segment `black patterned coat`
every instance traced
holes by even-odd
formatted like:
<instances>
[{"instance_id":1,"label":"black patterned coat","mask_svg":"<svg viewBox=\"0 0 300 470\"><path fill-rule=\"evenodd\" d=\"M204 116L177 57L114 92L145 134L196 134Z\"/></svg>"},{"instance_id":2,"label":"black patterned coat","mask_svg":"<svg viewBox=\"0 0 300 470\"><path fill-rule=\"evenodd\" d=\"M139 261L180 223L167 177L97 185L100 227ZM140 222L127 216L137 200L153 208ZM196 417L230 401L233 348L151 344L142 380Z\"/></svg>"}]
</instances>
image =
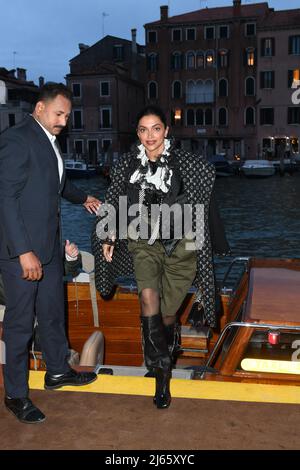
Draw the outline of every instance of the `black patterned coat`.
<instances>
[{"instance_id":1,"label":"black patterned coat","mask_svg":"<svg viewBox=\"0 0 300 470\"><path fill-rule=\"evenodd\" d=\"M197 251L197 272L193 284L201 293L203 307L206 324L212 327L216 327L215 296L215 285L212 254L211 230L214 230L213 243L215 251L223 254L229 250L221 222L216 207L210 217L210 205L215 178L215 170L213 166L200 156L181 149L173 149L169 158L170 163L174 158L182 178L188 203L194 207L195 204L204 204L204 242L202 248ZM96 225L92 235L92 251L95 257L95 277L97 290L104 296L110 295L116 282L116 278L120 276L134 276L134 271L132 259L127 247L127 241L117 239L112 262L106 262L102 252L102 241L96 236ZM116 208L118 207L119 197L127 195L127 183L131 175L139 165L137 153L133 151L124 155L117 165L111 171L111 183L107 191L105 202L111 204ZM193 218L193 229L195 232L195 212Z\"/></svg>"}]
</instances>

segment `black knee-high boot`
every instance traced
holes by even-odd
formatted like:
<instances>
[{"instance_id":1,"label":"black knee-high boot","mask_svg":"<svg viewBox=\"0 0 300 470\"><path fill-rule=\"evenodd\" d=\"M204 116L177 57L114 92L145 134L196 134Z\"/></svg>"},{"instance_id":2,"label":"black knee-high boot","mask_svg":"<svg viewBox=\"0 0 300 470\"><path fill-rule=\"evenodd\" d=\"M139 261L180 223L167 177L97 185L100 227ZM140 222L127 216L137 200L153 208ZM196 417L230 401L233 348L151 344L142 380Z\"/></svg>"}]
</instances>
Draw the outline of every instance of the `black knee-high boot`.
<instances>
[{"instance_id":1,"label":"black knee-high boot","mask_svg":"<svg viewBox=\"0 0 300 470\"><path fill-rule=\"evenodd\" d=\"M164 328L168 347L170 356L171 358L172 365L175 365L177 357L181 349L180 346L180 326L176 322L168 325L164 325Z\"/></svg>"},{"instance_id":2,"label":"black knee-high boot","mask_svg":"<svg viewBox=\"0 0 300 470\"><path fill-rule=\"evenodd\" d=\"M153 400L157 407L158 408L166 408L170 405L171 399L170 391L171 367L171 360L168 348L164 329L161 314L157 314L149 317L143 316L141 318L142 334L144 354L145 364L148 369L154 372L156 381L156 389L155 396Z\"/></svg>"}]
</instances>

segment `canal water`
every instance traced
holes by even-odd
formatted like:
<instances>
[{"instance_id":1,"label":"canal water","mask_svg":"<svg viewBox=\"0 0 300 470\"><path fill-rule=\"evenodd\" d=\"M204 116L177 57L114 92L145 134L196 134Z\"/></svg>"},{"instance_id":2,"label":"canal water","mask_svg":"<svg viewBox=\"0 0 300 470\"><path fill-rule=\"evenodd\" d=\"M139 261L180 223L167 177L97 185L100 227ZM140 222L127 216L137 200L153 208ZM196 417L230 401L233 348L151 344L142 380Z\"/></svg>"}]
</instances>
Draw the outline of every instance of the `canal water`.
<instances>
[{"instance_id":1,"label":"canal water","mask_svg":"<svg viewBox=\"0 0 300 470\"><path fill-rule=\"evenodd\" d=\"M233 257L244 256L269 257L287 257L300 258L300 171L291 176L287 175L282 177L277 175L264 179L249 179L238 176L221 177L216 179L216 191L220 210L225 227L227 236L232 252L232 256L215 260L217 278L220 279ZM63 200L62 205L63 227L63 238L76 242L80 249L90 251L90 236L95 216L91 215L81 206L77 206ZM72 181L79 187L89 193L103 200L107 186L106 181L100 176L95 178Z\"/></svg>"}]
</instances>

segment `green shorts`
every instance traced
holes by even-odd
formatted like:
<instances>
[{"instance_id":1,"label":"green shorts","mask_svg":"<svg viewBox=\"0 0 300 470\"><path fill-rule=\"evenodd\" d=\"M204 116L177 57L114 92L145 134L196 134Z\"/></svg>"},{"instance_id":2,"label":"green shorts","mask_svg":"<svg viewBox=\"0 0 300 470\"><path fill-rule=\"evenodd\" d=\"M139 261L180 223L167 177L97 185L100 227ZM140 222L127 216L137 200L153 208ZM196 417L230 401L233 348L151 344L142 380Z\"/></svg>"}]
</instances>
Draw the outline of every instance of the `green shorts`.
<instances>
[{"instance_id":1,"label":"green shorts","mask_svg":"<svg viewBox=\"0 0 300 470\"><path fill-rule=\"evenodd\" d=\"M157 290L160 294L161 302L161 312L163 316L174 316L180 307L196 275L196 269L197 259L195 250L185 250L186 239L180 240L170 256L167 255L160 241L155 241L153 245L149 245L146 240L141 240L135 241L128 239L128 248L133 257L136 280L139 294L144 288L149 288Z\"/></svg>"}]
</instances>

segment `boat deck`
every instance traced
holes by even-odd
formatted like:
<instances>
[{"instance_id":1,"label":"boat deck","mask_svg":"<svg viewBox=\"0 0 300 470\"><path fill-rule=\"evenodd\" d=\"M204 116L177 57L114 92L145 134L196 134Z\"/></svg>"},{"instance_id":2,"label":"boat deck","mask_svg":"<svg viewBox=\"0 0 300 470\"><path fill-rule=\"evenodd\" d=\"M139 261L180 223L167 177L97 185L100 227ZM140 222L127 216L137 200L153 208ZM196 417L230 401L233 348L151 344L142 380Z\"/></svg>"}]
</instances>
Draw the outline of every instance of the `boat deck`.
<instances>
[{"instance_id":1,"label":"boat deck","mask_svg":"<svg viewBox=\"0 0 300 470\"><path fill-rule=\"evenodd\" d=\"M220 393L218 399L196 398L173 398L170 408L166 410L157 410L153 404L151 396L109 393L31 390L30 395L35 404L43 410L47 417L44 423L30 426L20 423L1 405L0 415L1 449L6 450L50 450L106 450L110 452L114 450L195 450L208 449L221 450L238 449L242 450L253 449L298 449L300 436L300 408L298 404L264 403L230 400ZM215 390L220 390L225 384L217 383ZM112 377L102 377L98 380L104 382ZM0 389L0 399L3 399L3 389ZM151 379L143 379L149 382L151 391ZM205 382L197 382L203 386ZM280 390L286 387L279 386Z\"/></svg>"}]
</instances>

